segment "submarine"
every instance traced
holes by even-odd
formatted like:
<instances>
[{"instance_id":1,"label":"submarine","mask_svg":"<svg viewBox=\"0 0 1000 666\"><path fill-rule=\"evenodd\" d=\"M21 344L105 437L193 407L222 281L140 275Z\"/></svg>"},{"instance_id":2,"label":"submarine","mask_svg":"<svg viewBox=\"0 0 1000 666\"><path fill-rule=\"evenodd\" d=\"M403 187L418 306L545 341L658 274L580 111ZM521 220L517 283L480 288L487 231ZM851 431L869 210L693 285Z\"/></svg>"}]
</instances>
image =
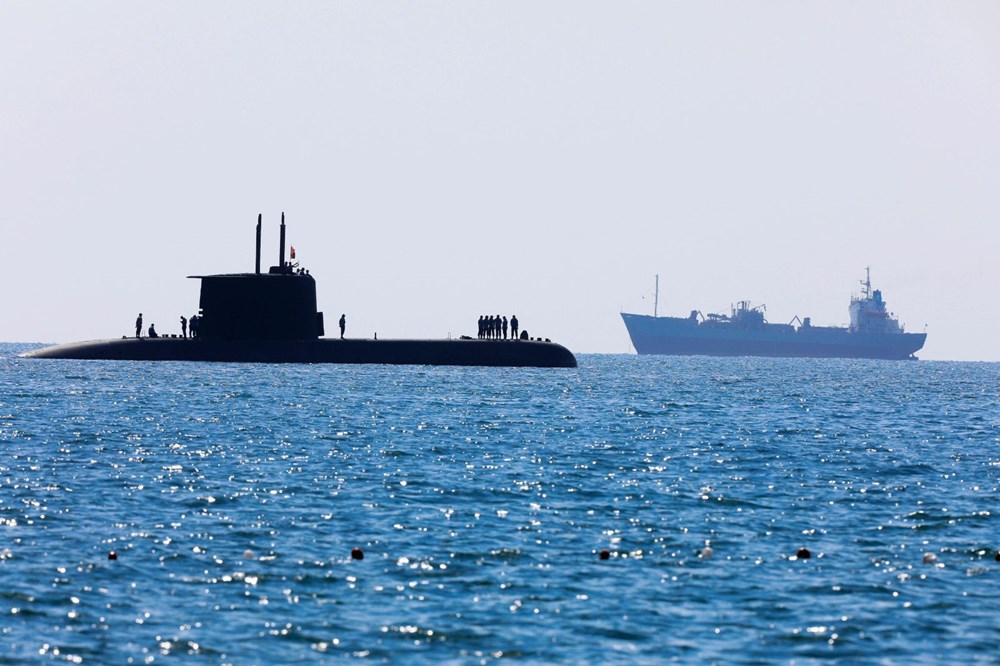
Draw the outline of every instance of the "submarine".
<instances>
[{"instance_id":1,"label":"submarine","mask_svg":"<svg viewBox=\"0 0 1000 666\"><path fill-rule=\"evenodd\" d=\"M55 345L26 352L21 357L41 359L226 362L235 363L315 363L577 368L576 357L563 345L522 335L519 339L487 340L463 336L457 339L387 339L325 338L323 314L317 310L316 281L312 275L297 269L285 257L285 220L282 212L279 247L279 261L266 272L261 272L261 235L262 215L258 215L256 234L256 260L254 273L221 274L188 276L201 281L198 317L192 324L193 337L163 336L96 340Z\"/></svg>"}]
</instances>

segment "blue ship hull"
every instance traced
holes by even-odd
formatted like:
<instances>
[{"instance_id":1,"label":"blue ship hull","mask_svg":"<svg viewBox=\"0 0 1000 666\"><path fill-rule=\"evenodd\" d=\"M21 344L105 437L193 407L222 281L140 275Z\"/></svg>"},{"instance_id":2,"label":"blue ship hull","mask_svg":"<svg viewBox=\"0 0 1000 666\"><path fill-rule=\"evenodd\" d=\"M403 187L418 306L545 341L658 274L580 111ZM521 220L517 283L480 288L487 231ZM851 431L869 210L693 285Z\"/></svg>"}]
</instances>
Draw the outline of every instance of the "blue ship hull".
<instances>
[{"instance_id":1,"label":"blue ship hull","mask_svg":"<svg viewBox=\"0 0 1000 666\"><path fill-rule=\"evenodd\" d=\"M698 321L690 318L660 317L620 313L638 354L839 358L862 358L902 360L915 359L914 353L923 347L927 333L880 333L852 332L845 328L825 327L801 327L796 329L789 325L768 324L756 329L741 328L732 325Z\"/></svg>"}]
</instances>

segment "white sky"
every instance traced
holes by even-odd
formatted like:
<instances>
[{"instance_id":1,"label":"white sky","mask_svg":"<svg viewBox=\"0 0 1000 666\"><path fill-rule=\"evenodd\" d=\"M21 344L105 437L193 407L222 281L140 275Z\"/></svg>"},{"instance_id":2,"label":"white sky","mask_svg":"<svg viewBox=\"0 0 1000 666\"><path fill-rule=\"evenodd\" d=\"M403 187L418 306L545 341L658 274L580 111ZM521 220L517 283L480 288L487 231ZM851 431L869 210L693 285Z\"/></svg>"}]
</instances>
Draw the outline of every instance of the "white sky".
<instances>
[{"instance_id":1,"label":"white sky","mask_svg":"<svg viewBox=\"0 0 1000 666\"><path fill-rule=\"evenodd\" d=\"M3 341L66 341L126 335L139 311L163 333L178 330L177 317L197 311L198 283L185 275L253 270L254 222L264 212L264 265L275 263L280 212L286 210L290 242L318 281L319 300L331 335L341 311L348 314L348 335L390 338L475 334L475 320L483 313L517 314L523 328L582 352L625 352L631 348L618 311L652 312L653 274L660 274L660 314L721 311L739 299L766 304L771 322L811 316L816 324L843 323L865 265L908 330L929 332L922 359L1000 360L1000 231L1000 2L749 2L241 2L5 2L0 5L0 229Z\"/></svg>"}]
</instances>

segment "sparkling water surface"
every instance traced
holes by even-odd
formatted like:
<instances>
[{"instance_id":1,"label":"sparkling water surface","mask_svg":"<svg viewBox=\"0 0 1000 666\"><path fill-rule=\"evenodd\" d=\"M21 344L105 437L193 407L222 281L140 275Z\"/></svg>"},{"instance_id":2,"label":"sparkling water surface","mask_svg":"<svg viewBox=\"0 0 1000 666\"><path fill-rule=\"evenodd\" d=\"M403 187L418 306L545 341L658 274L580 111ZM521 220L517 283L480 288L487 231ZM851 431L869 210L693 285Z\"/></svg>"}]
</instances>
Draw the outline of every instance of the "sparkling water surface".
<instances>
[{"instance_id":1,"label":"sparkling water surface","mask_svg":"<svg viewBox=\"0 0 1000 666\"><path fill-rule=\"evenodd\" d=\"M997 663L1000 658L1000 364L835 360L682 358L582 355L578 370L45 361L16 358L31 345L5 345L0 354L0 663L304 663L350 659L433 663L524 662L625 663L692 662Z\"/></svg>"}]
</instances>

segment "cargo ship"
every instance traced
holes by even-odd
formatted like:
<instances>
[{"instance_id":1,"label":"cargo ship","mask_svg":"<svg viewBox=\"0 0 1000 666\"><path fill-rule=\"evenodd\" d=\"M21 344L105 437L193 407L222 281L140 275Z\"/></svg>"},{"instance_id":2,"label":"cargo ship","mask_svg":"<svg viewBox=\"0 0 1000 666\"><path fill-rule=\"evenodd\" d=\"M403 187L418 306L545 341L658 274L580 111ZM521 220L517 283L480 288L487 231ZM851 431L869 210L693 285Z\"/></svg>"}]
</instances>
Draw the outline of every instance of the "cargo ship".
<instances>
[{"instance_id":1,"label":"cargo ship","mask_svg":"<svg viewBox=\"0 0 1000 666\"><path fill-rule=\"evenodd\" d=\"M926 333L907 333L894 315L888 311L881 291L871 287L870 269L866 269L866 279L861 281L862 293L852 297L849 308L850 326L814 326L808 316L799 321L797 316L788 324L770 323L765 319L765 306L751 306L750 301L742 301L732 307L729 314L703 314L695 309L686 317L659 317L654 306L654 316L625 313L621 315L637 354L841 358L916 360L915 353L923 347L927 337Z\"/></svg>"},{"instance_id":2,"label":"cargo ship","mask_svg":"<svg viewBox=\"0 0 1000 666\"><path fill-rule=\"evenodd\" d=\"M198 314L190 320L193 337L155 334L141 336L142 314L136 322L135 337L77 342L36 349L21 355L28 358L89 360L284 363L393 364L577 368L575 356L563 346L545 339L532 338L523 330L519 339L476 339L466 335L456 339L390 339L345 337L343 316L340 321L340 338L326 339L323 314L317 310L316 281L308 271L285 259L285 221L282 213L278 263L265 272L261 270L261 215L257 219L255 271L248 273L189 276L202 281Z\"/></svg>"}]
</instances>

